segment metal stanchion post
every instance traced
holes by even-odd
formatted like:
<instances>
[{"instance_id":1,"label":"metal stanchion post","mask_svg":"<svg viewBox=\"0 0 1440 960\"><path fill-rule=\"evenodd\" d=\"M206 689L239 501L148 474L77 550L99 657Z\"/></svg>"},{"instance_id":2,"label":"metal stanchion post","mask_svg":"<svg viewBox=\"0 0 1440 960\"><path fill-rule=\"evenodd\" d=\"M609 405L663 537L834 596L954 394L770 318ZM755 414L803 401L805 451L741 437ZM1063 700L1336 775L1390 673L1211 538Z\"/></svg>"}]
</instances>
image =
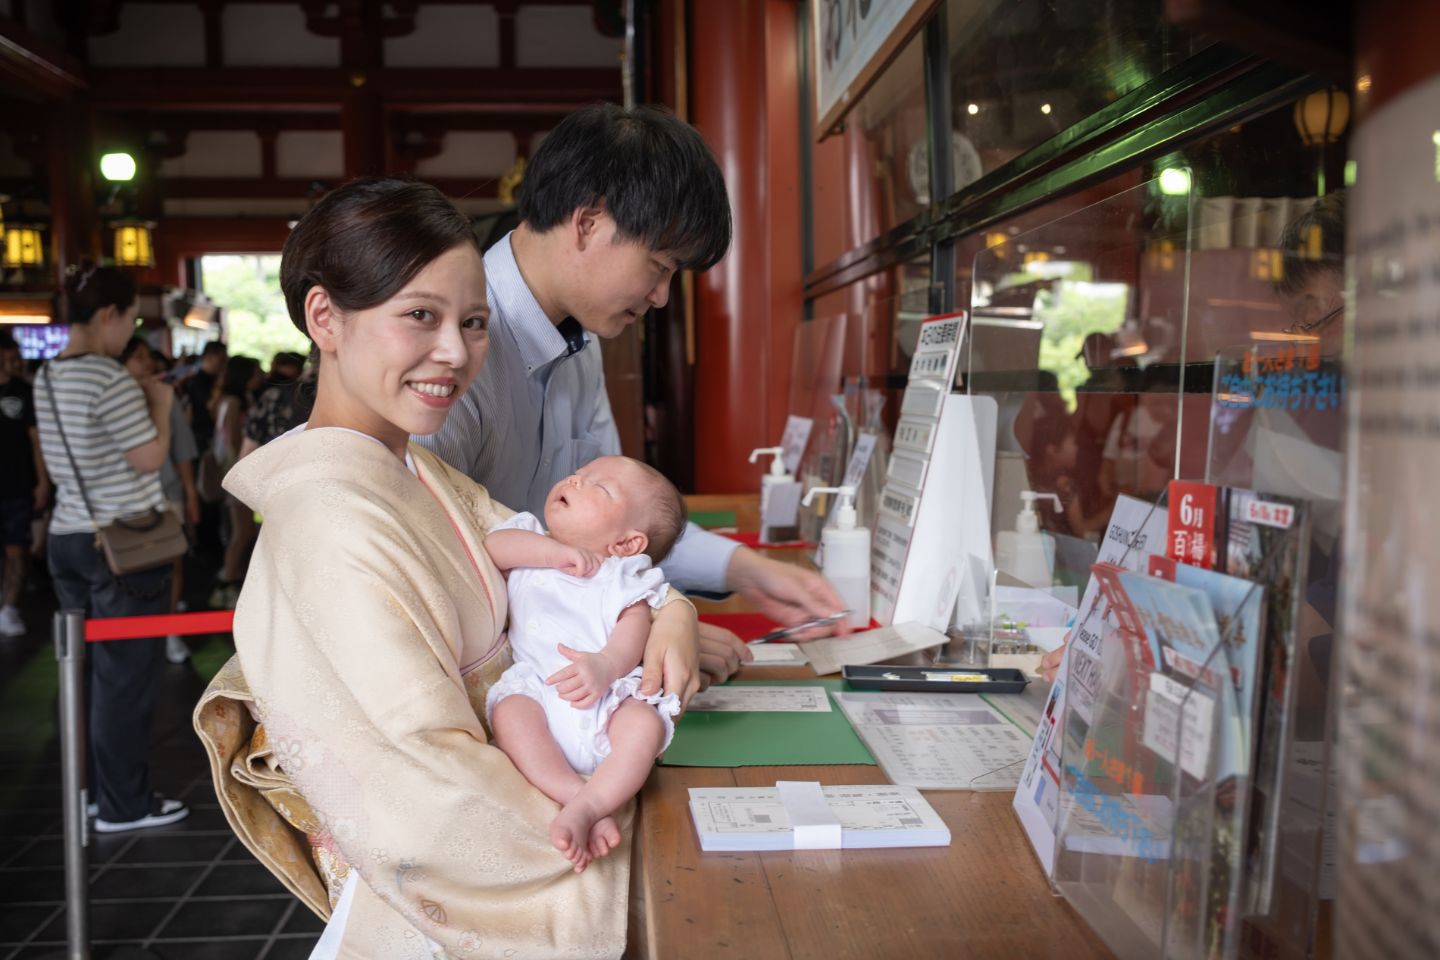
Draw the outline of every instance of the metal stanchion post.
<instances>
[{"instance_id":1,"label":"metal stanchion post","mask_svg":"<svg viewBox=\"0 0 1440 960\"><path fill-rule=\"evenodd\" d=\"M90 960L88 913L88 865L87 861L88 823L86 816L84 686L85 658L84 611L64 610L56 613L54 620L54 639L59 666L60 734L66 903L67 959L72 960Z\"/></svg>"}]
</instances>

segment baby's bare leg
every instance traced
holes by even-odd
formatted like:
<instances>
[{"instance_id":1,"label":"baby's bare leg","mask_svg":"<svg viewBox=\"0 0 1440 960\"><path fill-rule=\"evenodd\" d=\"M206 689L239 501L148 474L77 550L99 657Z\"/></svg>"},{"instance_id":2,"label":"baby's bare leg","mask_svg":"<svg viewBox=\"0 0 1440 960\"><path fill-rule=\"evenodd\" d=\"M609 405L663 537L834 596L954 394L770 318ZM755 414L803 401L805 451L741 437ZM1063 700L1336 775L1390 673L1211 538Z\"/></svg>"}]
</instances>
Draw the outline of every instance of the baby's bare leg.
<instances>
[{"instance_id":1,"label":"baby's bare leg","mask_svg":"<svg viewBox=\"0 0 1440 960\"><path fill-rule=\"evenodd\" d=\"M664 739L664 725L655 707L642 701L627 697L611 717L607 728L613 751L599 765L593 775L564 807L551 826L552 841L562 849L575 846L585 848L590 858L604 855L620 843L619 829L611 814L640 790L649 774ZM577 863L577 872L585 866Z\"/></svg>"},{"instance_id":2,"label":"baby's bare leg","mask_svg":"<svg viewBox=\"0 0 1440 960\"><path fill-rule=\"evenodd\" d=\"M568 803L584 783L583 778L572 769L551 732L543 708L528 696L512 695L504 698L494 707L491 719L496 745L505 752L526 779L551 799L562 805Z\"/></svg>"}]
</instances>

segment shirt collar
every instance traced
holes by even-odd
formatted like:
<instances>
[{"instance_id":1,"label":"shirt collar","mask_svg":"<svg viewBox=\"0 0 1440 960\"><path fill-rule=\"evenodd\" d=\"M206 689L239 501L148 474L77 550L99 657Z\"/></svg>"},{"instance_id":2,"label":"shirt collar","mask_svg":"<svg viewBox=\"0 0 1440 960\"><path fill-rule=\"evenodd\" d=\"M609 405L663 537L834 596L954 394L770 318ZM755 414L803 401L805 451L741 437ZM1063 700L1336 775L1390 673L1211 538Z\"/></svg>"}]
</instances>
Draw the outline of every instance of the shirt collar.
<instances>
[{"instance_id":1,"label":"shirt collar","mask_svg":"<svg viewBox=\"0 0 1440 960\"><path fill-rule=\"evenodd\" d=\"M512 231L491 247L484 257L488 289L494 312L503 318L518 347L527 372L532 373L555 360L567 356L568 350L565 339L546 315L522 276L515 259L511 243ZM585 338L587 345L591 337L587 331Z\"/></svg>"}]
</instances>

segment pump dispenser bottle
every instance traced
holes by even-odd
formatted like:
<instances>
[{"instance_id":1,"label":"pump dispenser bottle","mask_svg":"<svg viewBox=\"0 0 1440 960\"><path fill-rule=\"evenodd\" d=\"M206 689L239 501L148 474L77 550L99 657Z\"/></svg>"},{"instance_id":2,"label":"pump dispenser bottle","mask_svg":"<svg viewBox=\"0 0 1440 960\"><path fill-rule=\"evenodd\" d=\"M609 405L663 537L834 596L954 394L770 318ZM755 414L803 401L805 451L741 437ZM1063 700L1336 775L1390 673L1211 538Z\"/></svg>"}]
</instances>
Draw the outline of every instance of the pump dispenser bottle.
<instances>
[{"instance_id":1,"label":"pump dispenser bottle","mask_svg":"<svg viewBox=\"0 0 1440 960\"><path fill-rule=\"evenodd\" d=\"M851 486L813 487L806 494L804 502L807 507L816 493L836 493L839 505L833 511L834 523L823 530L821 536L821 571L851 612L847 622L852 629L864 629L870 623L870 559L871 533L868 528L857 526L855 509L853 504L855 489Z\"/></svg>"},{"instance_id":2,"label":"pump dispenser bottle","mask_svg":"<svg viewBox=\"0 0 1440 960\"><path fill-rule=\"evenodd\" d=\"M1054 541L1039 529L1039 522L1034 502L1041 497L1052 500L1057 512L1063 509L1060 499L1054 494L1026 490L1020 492L1022 508L1016 517L1015 531L1001 531L997 538L996 565L998 569L1036 588L1049 588L1053 583Z\"/></svg>"},{"instance_id":3,"label":"pump dispenser bottle","mask_svg":"<svg viewBox=\"0 0 1440 960\"><path fill-rule=\"evenodd\" d=\"M798 511L801 486L786 470L783 458L785 450L781 447L753 449L749 456L749 462L755 464L759 455L768 454L772 456L768 474L762 476L761 493L761 518L759 539L761 543L770 544L791 542L799 539Z\"/></svg>"}]
</instances>

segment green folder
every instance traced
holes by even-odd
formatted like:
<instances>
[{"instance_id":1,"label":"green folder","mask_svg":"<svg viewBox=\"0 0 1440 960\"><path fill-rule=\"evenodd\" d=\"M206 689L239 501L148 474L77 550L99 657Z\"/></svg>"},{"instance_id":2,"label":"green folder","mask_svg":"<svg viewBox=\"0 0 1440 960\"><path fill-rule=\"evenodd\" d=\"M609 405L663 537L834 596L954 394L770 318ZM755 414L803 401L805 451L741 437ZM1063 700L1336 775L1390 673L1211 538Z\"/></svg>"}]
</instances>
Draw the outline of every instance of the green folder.
<instances>
[{"instance_id":1,"label":"green folder","mask_svg":"<svg viewBox=\"0 0 1440 960\"><path fill-rule=\"evenodd\" d=\"M691 511L688 515L689 520L706 529L717 527L735 527L738 522L736 510L714 510L712 511Z\"/></svg>"},{"instance_id":2,"label":"green folder","mask_svg":"<svg viewBox=\"0 0 1440 960\"><path fill-rule=\"evenodd\" d=\"M843 711L832 699L830 713L697 711L685 713L677 723L674 739L660 761L667 766L719 767L786 765L827 765L858 764L875 765L875 760L855 733ZM741 681L733 685L820 686L832 693L843 689L843 680Z\"/></svg>"}]
</instances>

